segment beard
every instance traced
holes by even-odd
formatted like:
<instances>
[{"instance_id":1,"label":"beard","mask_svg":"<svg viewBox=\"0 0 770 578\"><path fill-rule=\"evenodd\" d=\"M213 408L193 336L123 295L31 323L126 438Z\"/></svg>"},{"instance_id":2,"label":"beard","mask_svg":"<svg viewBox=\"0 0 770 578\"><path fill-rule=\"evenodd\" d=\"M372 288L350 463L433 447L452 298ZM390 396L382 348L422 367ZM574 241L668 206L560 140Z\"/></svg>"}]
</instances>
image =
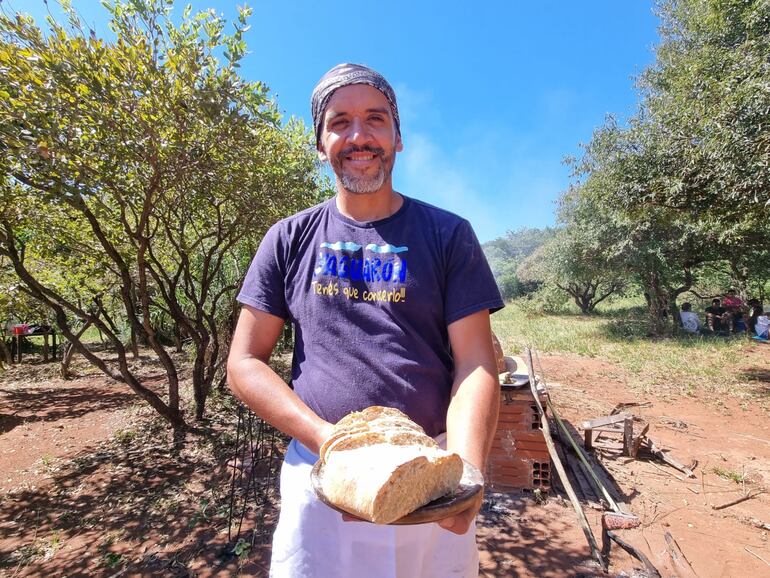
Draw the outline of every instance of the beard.
<instances>
[{"instance_id":1,"label":"beard","mask_svg":"<svg viewBox=\"0 0 770 578\"><path fill-rule=\"evenodd\" d=\"M346 148L337 155L330 158L330 163L337 179L347 191L357 194L369 194L378 191L392 174L394 162L393 156L386 156L384 149L367 145L360 147L354 146ZM344 157L356 152L369 152L376 155L379 165L375 174L369 176L350 173L343 167Z\"/></svg>"}]
</instances>

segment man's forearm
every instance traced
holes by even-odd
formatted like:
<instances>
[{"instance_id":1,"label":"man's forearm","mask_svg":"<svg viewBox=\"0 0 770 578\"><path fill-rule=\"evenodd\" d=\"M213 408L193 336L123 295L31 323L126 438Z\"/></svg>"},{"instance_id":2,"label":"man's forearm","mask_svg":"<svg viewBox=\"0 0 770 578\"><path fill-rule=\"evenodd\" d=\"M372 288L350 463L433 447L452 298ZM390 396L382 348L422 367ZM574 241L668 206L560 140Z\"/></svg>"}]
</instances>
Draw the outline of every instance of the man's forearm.
<instances>
[{"instance_id":1,"label":"man's forearm","mask_svg":"<svg viewBox=\"0 0 770 578\"><path fill-rule=\"evenodd\" d=\"M249 358L228 363L228 380L231 389L250 409L267 422L288 435L295 438L312 451L317 453L320 446L330 431L332 425L322 419L310 409L268 365L259 359Z\"/></svg>"},{"instance_id":2,"label":"man's forearm","mask_svg":"<svg viewBox=\"0 0 770 578\"><path fill-rule=\"evenodd\" d=\"M456 377L455 393L450 403L447 416L447 448L456 452L483 472L496 429L499 410L499 384L490 371L483 366L479 366L466 375Z\"/></svg>"}]
</instances>

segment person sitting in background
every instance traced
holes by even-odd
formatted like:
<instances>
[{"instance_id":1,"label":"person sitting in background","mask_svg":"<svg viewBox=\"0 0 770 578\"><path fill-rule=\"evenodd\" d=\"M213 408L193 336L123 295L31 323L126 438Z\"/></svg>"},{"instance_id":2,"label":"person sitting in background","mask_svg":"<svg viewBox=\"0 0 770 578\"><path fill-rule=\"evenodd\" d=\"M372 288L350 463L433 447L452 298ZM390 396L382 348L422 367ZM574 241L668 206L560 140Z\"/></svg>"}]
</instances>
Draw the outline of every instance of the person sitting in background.
<instances>
[{"instance_id":1,"label":"person sitting in background","mask_svg":"<svg viewBox=\"0 0 770 578\"><path fill-rule=\"evenodd\" d=\"M727 293L722 300L722 304L728 311L732 310L741 309L745 306L743 300L737 297L735 289L730 288Z\"/></svg>"},{"instance_id":2,"label":"person sitting in background","mask_svg":"<svg viewBox=\"0 0 770 578\"><path fill-rule=\"evenodd\" d=\"M755 325L755 332L757 337L763 339L770 339L769 331L770 333L770 312L765 312L757 317Z\"/></svg>"},{"instance_id":3,"label":"person sitting in background","mask_svg":"<svg viewBox=\"0 0 770 578\"><path fill-rule=\"evenodd\" d=\"M691 310L691 305L688 301L682 304L680 314L683 330L689 333L698 333L700 326L698 315Z\"/></svg>"},{"instance_id":4,"label":"person sitting in background","mask_svg":"<svg viewBox=\"0 0 770 578\"><path fill-rule=\"evenodd\" d=\"M745 302L736 295L736 291L731 288L722 300L722 304L727 310L727 319L730 332L741 332L746 330L746 325L744 319L744 315L746 312L746 307Z\"/></svg>"},{"instance_id":5,"label":"person sitting in background","mask_svg":"<svg viewBox=\"0 0 770 578\"><path fill-rule=\"evenodd\" d=\"M752 305L751 308L750 315L747 319L747 327L749 335L750 336L754 335L756 327L757 320L759 316L763 315L763 310L761 306L756 305Z\"/></svg>"},{"instance_id":6,"label":"person sitting in background","mask_svg":"<svg viewBox=\"0 0 770 578\"><path fill-rule=\"evenodd\" d=\"M723 318L726 313L726 309L721 306L721 302L719 298L714 298L710 307L705 308L706 316L706 321L708 328L712 331L717 332L723 330Z\"/></svg>"}]
</instances>

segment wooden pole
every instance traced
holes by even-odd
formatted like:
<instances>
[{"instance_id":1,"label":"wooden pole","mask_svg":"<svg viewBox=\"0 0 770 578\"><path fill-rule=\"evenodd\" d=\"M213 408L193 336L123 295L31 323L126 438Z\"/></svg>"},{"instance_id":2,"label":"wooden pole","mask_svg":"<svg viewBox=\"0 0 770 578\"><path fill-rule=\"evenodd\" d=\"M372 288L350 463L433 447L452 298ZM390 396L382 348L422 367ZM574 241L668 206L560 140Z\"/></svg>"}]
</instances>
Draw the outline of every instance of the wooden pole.
<instances>
[{"instance_id":1,"label":"wooden pole","mask_svg":"<svg viewBox=\"0 0 770 578\"><path fill-rule=\"evenodd\" d=\"M652 439L648 438L647 437L644 444L651 453L669 465L684 473L691 478L696 478L694 473L689 467L685 466L658 448L655 444Z\"/></svg>"},{"instance_id":2,"label":"wooden pole","mask_svg":"<svg viewBox=\"0 0 770 578\"><path fill-rule=\"evenodd\" d=\"M528 347L525 351L528 365L530 386L535 402L541 417L541 427L548 450L554 465L576 513L579 523L588 542L592 556L598 563L602 569L606 572L608 568L588 523L587 519L568 477L557 452L552 438L548 421L538 395L531 350Z\"/></svg>"},{"instance_id":3,"label":"wooden pole","mask_svg":"<svg viewBox=\"0 0 770 578\"><path fill-rule=\"evenodd\" d=\"M697 578L697 575L688 561L682 552L677 542L669 532L665 532L664 536L667 546L667 551L674 565L674 569L677 575L681 578Z\"/></svg>"},{"instance_id":4,"label":"wooden pole","mask_svg":"<svg viewBox=\"0 0 770 578\"><path fill-rule=\"evenodd\" d=\"M606 532L609 539L610 539L616 543L630 554L643 563L650 577L661 578L661 576L659 572L646 555L626 541L621 538L614 532L608 529Z\"/></svg>"},{"instance_id":5,"label":"wooden pole","mask_svg":"<svg viewBox=\"0 0 770 578\"><path fill-rule=\"evenodd\" d=\"M559 428L563 431L567 439L572 446L577 456L584 466L596 485L597 489L599 489L612 510L616 512L621 512L621 509L598 478L583 452L565 426L550 400L546 400L549 409L553 415Z\"/></svg>"}]
</instances>

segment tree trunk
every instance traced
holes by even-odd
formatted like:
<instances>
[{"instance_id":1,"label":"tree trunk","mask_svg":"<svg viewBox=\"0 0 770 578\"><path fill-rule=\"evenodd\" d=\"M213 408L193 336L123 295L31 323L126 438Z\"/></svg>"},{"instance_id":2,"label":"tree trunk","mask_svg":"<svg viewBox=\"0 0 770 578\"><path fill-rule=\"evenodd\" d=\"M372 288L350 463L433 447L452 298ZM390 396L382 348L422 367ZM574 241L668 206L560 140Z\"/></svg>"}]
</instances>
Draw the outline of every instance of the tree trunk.
<instances>
[{"instance_id":1,"label":"tree trunk","mask_svg":"<svg viewBox=\"0 0 770 578\"><path fill-rule=\"evenodd\" d=\"M134 360L139 358L139 352L137 335L134 327L132 325L130 332L130 346Z\"/></svg>"},{"instance_id":2,"label":"tree trunk","mask_svg":"<svg viewBox=\"0 0 770 578\"><path fill-rule=\"evenodd\" d=\"M11 355L4 338L0 338L0 368L6 363L10 364L12 362Z\"/></svg>"},{"instance_id":3,"label":"tree trunk","mask_svg":"<svg viewBox=\"0 0 770 578\"><path fill-rule=\"evenodd\" d=\"M665 334L666 326L666 318L669 312L668 297L666 289L663 285L658 272L654 270L650 275L648 282L648 290L645 296L648 303L650 319L650 328L653 336L660 336Z\"/></svg>"},{"instance_id":4,"label":"tree trunk","mask_svg":"<svg viewBox=\"0 0 770 578\"><path fill-rule=\"evenodd\" d=\"M748 293L747 289L748 283L748 270L746 266L731 262L730 261L730 266L735 287L734 288L738 296L746 302L748 299Z\"/></svg>"},{"instance_id":5,"label":"tree trunk","mask_svg":"<svg viewBox=\"0 0 770 578\"><path fill-rule=\"evenodd\" d=\"M68 370L75 350L71 341L68 341L62 348L62 360L60 366L60 373L63 379L69 379L72 377ZM78 340L92 324L91 320L87 320L81 328L75 335Z\"/></svg>"},{"instance_id":6,"label":"tree trunk","mask_svg":"<svg viewBox=\"0 0 770 578\"><path fill-rule=\"evenodd\" d=\"M181 331L180 327L178 323L174 323L173 334L174 341L177 353L181 353L183 350L183 344L181 335Z\"/></svg>"}]
</instances>

